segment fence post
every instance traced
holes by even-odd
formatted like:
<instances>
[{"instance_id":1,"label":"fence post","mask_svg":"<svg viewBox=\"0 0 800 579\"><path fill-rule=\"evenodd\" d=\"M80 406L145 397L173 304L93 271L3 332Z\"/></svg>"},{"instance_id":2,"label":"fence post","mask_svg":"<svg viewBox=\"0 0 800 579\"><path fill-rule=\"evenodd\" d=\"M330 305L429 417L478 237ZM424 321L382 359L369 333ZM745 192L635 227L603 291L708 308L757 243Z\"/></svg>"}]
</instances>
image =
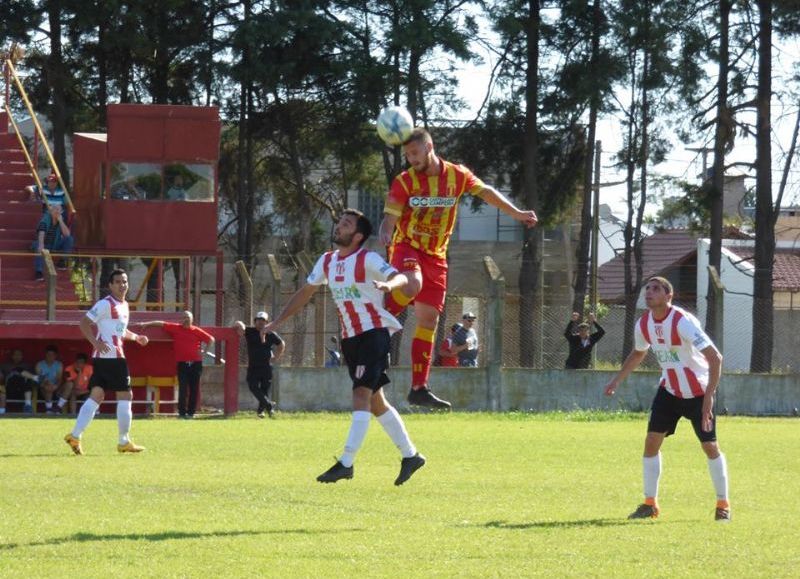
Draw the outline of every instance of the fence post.
<instances>
[{"instance_id":1,"label":"fence post","mask_svg":"<svg viewBox=\"0 0 800 579\"><path fill-rule=\"evenodd\" d=\"M493 411L502 410L502 377L501 373L503 357L503 325L505 294L505 279L494 260L489 256L484 256L484 265L488 278L487 295L486 322L485 326L487 371L487 398L488 408Z\"/></svg>"},{"instance_id":2,"label":"fence post","mask_svg":"<svg viewBox=\"0 0 800 579\"><path fill-rule=\"evenodd\" d=\"M43 248L41 252L44 263L44 275L46 279L46 288L47 302L46 311L47 321L55 321L57 280L57 273L49 250Z\"/></svg>"},{"instance_id":3,"label":"fence post","mask_svg":"<svg viewBox=\"0 0 800 579\"><path fill-rule=\"evenodd\" d=\"M253 315L253 285L252 280L243 261L239 260L235 262L236 271L241 281L244 292L244 312L243 319L246 320L245 324L249 324L252 323Z\"/></svg>"},{"instance_id":4,"label":"fence post","mask_svg":"<svg viewBox=\"0 0 800 579\"><path fill-rule=\"evenodd\" d=\"M318 367L323 367L326 359L325 343L326 291L319 291L313 296L314 310L314 364ZM295 256L304 276L308 276L313 268L314 264L310 257L305 251L302 251Z\"/></svg>"}]
</instances>

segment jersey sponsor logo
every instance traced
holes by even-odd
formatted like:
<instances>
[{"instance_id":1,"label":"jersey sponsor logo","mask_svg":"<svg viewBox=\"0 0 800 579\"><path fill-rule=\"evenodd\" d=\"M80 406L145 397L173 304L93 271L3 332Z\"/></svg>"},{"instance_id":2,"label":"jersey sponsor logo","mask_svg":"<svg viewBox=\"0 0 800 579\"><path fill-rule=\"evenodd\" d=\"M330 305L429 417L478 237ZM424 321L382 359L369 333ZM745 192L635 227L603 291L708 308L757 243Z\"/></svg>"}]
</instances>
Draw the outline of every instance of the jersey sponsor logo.
<instances>
[{"instance_id":1,"label":"jersey sponsor logo","mask_svg":"<svg viewBox=\"0 0 800 579\"><path fill-rule=\"evenodd\" d=\"M361 298L361 293L355 285L352 285L348 287L334 288L332 286L331 290L333 294L335 299L340 300L356 300Z\"/></svg>"},{"instance_id":2,"label":"jersey sponsor logo","mask_svg":"<svg viewBox=\"0 0 800 579\"><path fill-rule=\"evenodd\" d=\"M677 352L670 350L659 350L654 352L660 364L674 364L681 363Z\"/></svg>"},{"instance_id":3,"label":"jersey sponsor logo","mask_svg":"<svg viewBox=\"0 0 800 579\"><path fill-rule=\"evenodd\" d=\"M457 204L458 199L454 197L427 197L413 196L415 197L410 197L409 202L410 207L415 208L444 207L453 207Z\"/></svg>"}]
</instances>

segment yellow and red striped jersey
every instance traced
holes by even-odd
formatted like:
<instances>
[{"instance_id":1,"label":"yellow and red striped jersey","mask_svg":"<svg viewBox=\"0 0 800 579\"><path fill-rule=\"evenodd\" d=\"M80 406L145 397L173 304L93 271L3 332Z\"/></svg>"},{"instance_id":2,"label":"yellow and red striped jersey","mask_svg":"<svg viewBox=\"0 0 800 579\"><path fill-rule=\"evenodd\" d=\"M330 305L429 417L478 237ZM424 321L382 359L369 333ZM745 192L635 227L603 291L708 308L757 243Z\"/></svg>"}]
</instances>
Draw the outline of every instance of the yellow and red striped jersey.
<instances>
[{"instance_id":1,"label":"yellow and red striped jersey","mask_svg":"<svg viewBox=\"0 0 800 579\"><path fill-rule=\"evenodd\" d=\"M404 242L426 253L444 258L454 226L460 197L465 193L474 195L480 192L486 185L467 168L440 159L442 169L439 175L431 176L420 174L412 168L398 175L392 183L385 207L384 212L398 217L393 237L393 243Z\"/></svg>"}]
</instances>

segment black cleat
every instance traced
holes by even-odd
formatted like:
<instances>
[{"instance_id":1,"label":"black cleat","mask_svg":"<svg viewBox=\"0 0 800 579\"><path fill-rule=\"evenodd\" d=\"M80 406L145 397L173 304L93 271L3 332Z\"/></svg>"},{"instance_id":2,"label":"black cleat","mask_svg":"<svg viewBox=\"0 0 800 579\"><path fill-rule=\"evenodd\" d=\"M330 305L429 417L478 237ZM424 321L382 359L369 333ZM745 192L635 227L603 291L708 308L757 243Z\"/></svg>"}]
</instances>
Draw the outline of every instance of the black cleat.
<instances>
[{"instance_id":1,"label":"black cleat","mask_svg":"<svg viewBox=\"0 0 800 579\"><path fill-rule=\"evenodd\" d=\"M323 483L334 483L341 479L352 479L353 477L354 470L353 466L347 467L337 460L337 462L329 469L317 477L316 481Z\"/></svg>"},{"instance_id":2,"label":"black cleat","mask_svg":"<svg viewBox=\"0 0 800 579\"><path fill-rule=\"evenodd\" d=\"M395 486L399 486L409 480L414 473L423 466L425 465L426 461L425 457L417 452L414 456L402 459L400 473L394 482Z\"/></svg>"},{"instance_id":3,"label":"black cleat","mask_svg":"<svg viewBox=\"0 0 800 579\"><path fill-rule=\"evenodd\" d=\"M726 523L731 521L731 515L730 508L724 507L717 507L715 513L715 521L720 522Z\"/></svg>"},{"instance_id":4,"label":"black cleat","mask_svg":"<svg viewBox=\"0 0 800 579\"><path fill-rule=\"evenodd\" d=\"M654 519L658 517L660 511L656 506L645 504L644 503L639 505L635 511L628 516L628 519Z\"/></svg>"},{"instance_id":5,"label":"black cleat","mask_svg":"<svg viewBox=\"0 0 800 579\"><path fill-rule=\"evenodd\" d=\"M426 387L418 389L411 389L407 398L409 404L443 410L451 410L451 403L441 399L434 395L430 389Z\"/></svg>"}]
</instances>

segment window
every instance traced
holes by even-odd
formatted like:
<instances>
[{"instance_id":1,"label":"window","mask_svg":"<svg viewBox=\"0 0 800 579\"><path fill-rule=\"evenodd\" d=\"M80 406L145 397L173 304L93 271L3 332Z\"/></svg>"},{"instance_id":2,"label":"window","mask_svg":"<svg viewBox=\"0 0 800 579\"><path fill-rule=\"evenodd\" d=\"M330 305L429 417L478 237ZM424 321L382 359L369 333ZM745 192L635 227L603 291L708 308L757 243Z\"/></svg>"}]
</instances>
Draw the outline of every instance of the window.
<instances>
[{"instance_id":1,"label":"window","mask_svg":"<svg viewBox=\"0 0 800 579\"><path fill-rule=\"evenodd\" d=\"M119 162L111 166L110 198L120 200L175 201L205 202L214 200L214 166L207 164L190 164L176 163L165 165L150 163L141 163ZM103 191L100 196L106 196Z\"/></svg>"}]
</instances>

